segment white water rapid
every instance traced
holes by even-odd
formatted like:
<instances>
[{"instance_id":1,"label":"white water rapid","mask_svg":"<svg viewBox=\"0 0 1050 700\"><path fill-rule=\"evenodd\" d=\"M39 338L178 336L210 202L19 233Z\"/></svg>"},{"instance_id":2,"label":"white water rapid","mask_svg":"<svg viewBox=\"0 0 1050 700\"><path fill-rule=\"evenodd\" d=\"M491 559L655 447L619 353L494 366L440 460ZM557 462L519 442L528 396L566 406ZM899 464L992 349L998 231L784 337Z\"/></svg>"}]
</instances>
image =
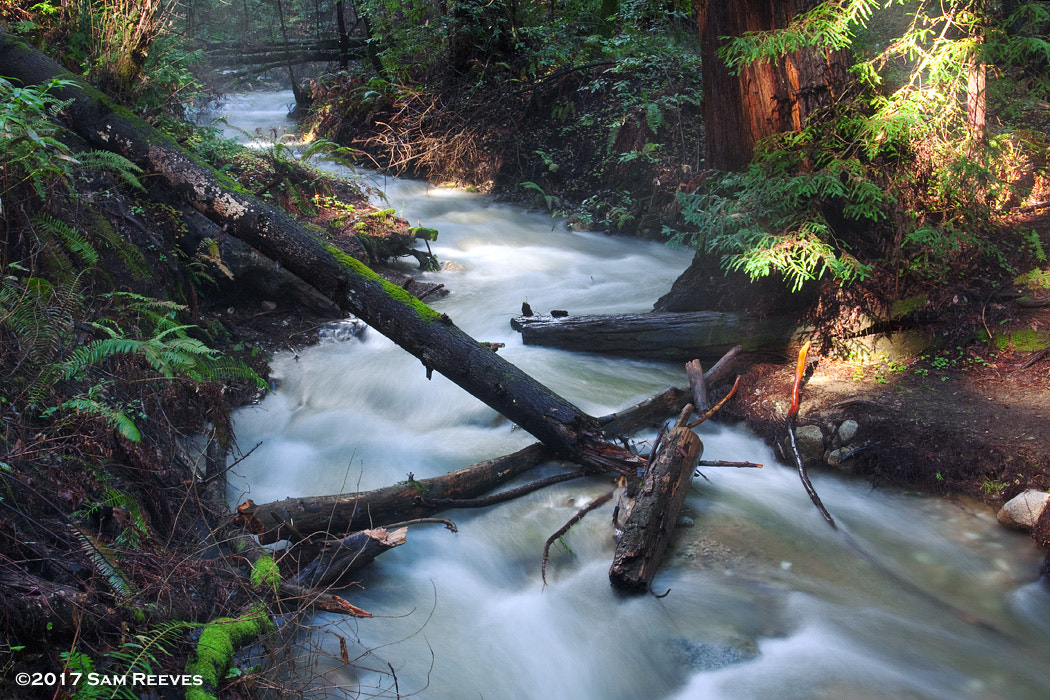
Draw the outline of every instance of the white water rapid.
<instances>
[{"instance_id":1,"label":"white water rapid","mask_svg":"<svg viewBox=\"0 0 1050 700\"><path fill-rule=\"evenodd\" d=\"M631 700L661 698L681 700L1045 700L1050 694L1050 596L1034 579L1041 555L1026 536L1003 530L983 507L873 490L866 483L823 472L812 474L816 488L843 528L906 580L996 628L973 625L881 572L844 544L813 508L792 469L778 465L767 447L740 428L704 425L704 459L748 460L767 464L763 470L708 469L694 481L687 507L695 525L682 529L653 588L667 597L622 598L611 591L606 574L613 554L609 505L591 514L554 548L546 588L539 579L543 542L585 504L611 487L606 480L572 481L490 509L451 512L458 535L432 524L410 528L408 543L379 557L345 597L377 617L351 621L321 616L313 639L331 655L317 665L330 697L413 696L438 700ZM479 340L506 343L500 354L594 415L608 413L685 380L681 367L524 347L507 323L526 299L537 312L563 307L574 313L646 311L689 261L689 253L639 241L570 231L546 214L525 211L476 195L378 177L398 215L441 231L433 249L447 269L427 275L453 292L432 304ZM439 474L515 450L533 440L445 379L426 380L422 364L372 330L360 340L330 341L273 361L280 389L235 416L240 449L260 445L231 475L230 502L361 490ZM291 93L237 97L226 107L231 122L248 131L281 123ZM351 666L339 663L339 636L348 641ZM528 479L554 472L552 465Z\"/></svg>"}]
</instances>

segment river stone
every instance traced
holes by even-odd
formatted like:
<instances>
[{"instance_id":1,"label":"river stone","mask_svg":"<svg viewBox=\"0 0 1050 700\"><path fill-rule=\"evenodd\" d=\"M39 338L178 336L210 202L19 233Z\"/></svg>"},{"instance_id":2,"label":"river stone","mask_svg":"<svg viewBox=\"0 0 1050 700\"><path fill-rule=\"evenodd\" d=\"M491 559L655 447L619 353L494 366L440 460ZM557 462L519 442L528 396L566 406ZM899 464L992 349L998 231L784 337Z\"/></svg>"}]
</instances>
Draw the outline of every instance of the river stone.
<instances>
[{"instance_id":1,"label":"river stone","mask_svg":"<svg viewBox=\"0 0 1050 700\"><path fill-rule=\"evenodd\" d=\"M823 458L824 452L823 434L819 426L809 425L797 427L795 432L797 445L802 458L807 461L819 461ZM785 444L790 455L790 440Z\"/></svg>"},{"instance_id":2,"label":"river stone","mask_svg":"<svg viewBox=\"0 0 1050 700\"><path fill-rule=\"evenodd\" d=\"M1036 490L1028 490L1008 501L998 512L997 519L1003 526L1029 531L1033 529L1038 521L1040 516L1050 501L1050 493Z\"/></svg>"},{"instance_id":3,"label":"river stone","mask_svg":"<svg viewBox=\"0 0 1050 700\"><path fill-rule=\"evenodd\" d=\"M859 429L859 425L857 421L849 419L842 422L838 429L838 435L841 445L847 445L853 441Z\"/></svg>"},{"instance_id":4,"label":"river stone","mask_svg":"<svg viewBox=\"0 0 1050 700\"><path fill-rule=\"evenodd\" d=\"M850 466L844 466L843 463L845 455L849 454L852 448L845 447L841 447L836 449L827 451L824 456L824 460L828 465L844 471L851 471Z\"/></svg>"},{"instance_id":5,"label":"river stone","mask_svg":"<svg viewBox=\"0 0 1050 700\"><path fill-rule=\"evenodd\" d=\"M757 649L753 643L744 643L739 646L729 646L684 639L677 639L672 641L672 652L679 662L690 667L695 671L708 672L732 665L750 661L757 657Z\"/></svg>"}]
</instances>

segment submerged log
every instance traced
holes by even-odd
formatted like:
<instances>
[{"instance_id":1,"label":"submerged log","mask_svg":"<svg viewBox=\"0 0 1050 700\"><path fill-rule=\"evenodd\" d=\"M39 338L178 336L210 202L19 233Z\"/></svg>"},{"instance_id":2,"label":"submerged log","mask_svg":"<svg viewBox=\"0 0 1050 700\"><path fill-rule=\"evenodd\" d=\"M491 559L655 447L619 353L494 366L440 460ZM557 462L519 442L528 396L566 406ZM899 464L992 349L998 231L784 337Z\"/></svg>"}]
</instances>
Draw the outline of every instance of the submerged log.
<instances>
[{"instance_id":1,"label":"submerged log","mask_svg":"<svg viewBox=\"0 0 1050 700\"><path fill-rule=\"evenodd\" d=\"M637 494L631 502L619 507L629 509L625 519L620 512L622 526L609 576L612 587L627 593L643 593L648 590L674 529L679 513L687 495L693 472L703 448L701 440L694 432L680 424L668 432L659 443L657 451L651 458ZM691 411L690 407L683 410L683 416L687 418Z\"/></svg>"},{"instance_id":2,"label":"submerged log","mask_svg":"<svg viewBox=\"0 0 1050 700\"><path fill-rule=\"evenodd\" d=\"M795 323L787 318L757 319L729 313L703 311L684 313L653 312L630 314L586 315L557 318L549 316L516 317L511 322L512 327L521 332L525 345L539 345L563 349L653 359L676 360L714 360L738 344L746 351L780 351L786 347L795 329Z\"/></svg>"}]
</instances>

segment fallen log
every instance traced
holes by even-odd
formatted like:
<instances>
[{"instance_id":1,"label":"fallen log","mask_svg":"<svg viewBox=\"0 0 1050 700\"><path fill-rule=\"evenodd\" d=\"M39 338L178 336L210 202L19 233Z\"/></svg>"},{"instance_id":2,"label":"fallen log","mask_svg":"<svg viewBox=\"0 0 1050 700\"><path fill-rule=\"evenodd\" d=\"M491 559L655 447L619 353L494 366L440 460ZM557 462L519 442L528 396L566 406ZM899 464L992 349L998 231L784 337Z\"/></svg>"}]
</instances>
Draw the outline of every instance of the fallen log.
<instances>
[{"instance_id":1,"label":"fallen log","mask_svg":"<svg viewBox=\"0 0 1050 700\"><path fill-rule=\"evenodd\" d=\"M160 178L172 192L235 236L300 277L344 310L355 315L419 359L428 374L437 371L542 441L560 456L586 463L585 446L598 440L596 420L457 328L447 315L436 312L400 288L383 280L365 265L323 241L284 212L249 194L229 177L204 164L173 141L127 111L114 107L106 97L0 26L0 74L22 85L36 85L61 77L63 84L52 89L55 96L69 103L62 112L78 135L93 147L118 152L155 178Z\"/></svg>"},{"instance_id":2,"label":"fallen log","mask_svg":"<svg viewBox=\"0 0 1050 700\"><path fill-rule=\"evenodd\" d=\"M381 528L358 531L339 539L327 539L315 547L305 542L293 547L293 554L299 562L309 561L294 576L293 580L296 585L317 588L349 585L351 576L384 552L406 542L407 527L391 531Z\"/></svg>"},{"instance_id":3,"label":"fallen log","mask_svg":"<svg viewBox=\"0 0 1050 700\"><path fill-rule=\"evenodd\" d=\"M611 585L618 590L628 593L644 593L648 590L670 538L689 489L693 472L703 448L700 438L684 425L692 411L692 406L686 406L677 424L659 441L635 498L617 506L620 512L615 516L622 526L609 576Z\"/></svg>"},{"instance_id":4,"label":"fallen log","mask_svg":"<svg viewBox=\"0 0 1050 700\"><path fill-rule=\"evenodd\" d=\"M365 492L311 497L291 498L264 504L249 503L239 509L240 523L259 536L259 542L266 544L285 539L299 539L317 532L345 533L428 516L451 507L445 503L433 504L428 499L468 499L478 497L543 462L552 459L553 453L541 444L534 444L510 455L486 461L437 477L415 480Z\"/></svg>"},{"instance_id":5,"label":"fallen log","mask_svg":"<svg viewBox=\"0 0 1050 700\"><path fill-rule=\"evenodd\" d=\"M250 502L239 508L238 523L258 535L261 543L268 544L284 539L301 539L318 532L337 534L389 525L393 523L429 516L450 508L474 506L468 499L476 499L540 464L554 458L553 452L539 444L534 444L512 454L478 463L445 475L417 480L364 492L293 498L262 504ZM690 392L673 387L634 406L598 419L598 423L607 435L627 435L644 426L657 425L689 404ZM715 386L730 374L742 349L734 348L704 374L708 385Z\"/></svg>"},{"instance_id":6,"label":"fallen log","mask_svg":"<svg viewBox=\"0 0 1050 700\"><path fill-rule=\"evenodd\" d=\"M649 359L674 360L714 360L738 344L745 351L782 351L787 345L795 329L795 323L787 318L756 319L729 313L703 311L682 313L666 312L652 312L629 314L568 316L561 318L546 316L519 316L511 320L512 327L520 332L524 343L568 350L609 354Z\"/></svg>"}]
</instances>

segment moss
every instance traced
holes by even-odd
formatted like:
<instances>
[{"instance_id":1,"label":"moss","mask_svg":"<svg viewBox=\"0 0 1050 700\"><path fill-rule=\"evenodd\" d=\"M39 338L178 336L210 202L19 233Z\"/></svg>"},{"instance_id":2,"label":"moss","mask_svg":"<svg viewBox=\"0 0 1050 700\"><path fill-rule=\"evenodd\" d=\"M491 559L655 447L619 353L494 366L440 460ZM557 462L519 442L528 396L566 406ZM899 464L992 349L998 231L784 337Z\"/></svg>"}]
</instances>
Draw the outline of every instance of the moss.
<instances>
[{"instance_id":1,"label":"moss","mask_svg":"<svg viewBox=\"0 0 1050 700\"><path fill-rule=\"evenodd\" d=\"M925 307L929 298L925 294L895 301L892 305L890 311L890 317L894 319Z\"/></svg>"},{"instance_id":2,"label":"moss","mask_svg":"<svg viewBox=\"0 0 1050 700\"><path fill-rule=\"evenodd\" d=\"M1028 328L1022 328L1011 333L997 336L995 342L997 350L1004 351L1011 348L1017 352L1033 352L1045 349L1050 345L1050 337L1047 333Z\"/></svg>"},{"instance_id":3,"label":"moss","mask_svg":"<svg viewBox=\"0 0 1050 700\"><path fill-rule=\"evenodd\" d=\"M439 233L437 229L419 226L418 226L408 228L408 233L412 235L415 238L430 241L436 241Z\"/></svg>"},{"instance_id":4,"label":"moss","mask_svg":"<svg viewBox=\"0 0 1050 700\"><path fill-rule=\"evenodd\" d=\"M394 208L388 208L365 214L365 217L370 218L374 218L378 219L383 220L387 219L395 215L396 211Z\"/></svg>"},{"instance_id":5,"label":"moss","mask_svg":"<svg viewBox=\"0 0 1050 700\"><path fill-rule=\"evenodd\" d=\"M272 557L268 555L264 555L254 562L250 578L250 582L253 587L258 588L264 585L276 592L280 584L280 574L276 563Z\"/></svg>"},{"instance_id":6,"label":"moss","mask_svg":"<svg viewBox=\"0 0 1050 700\"><path fill-rule=\"evenodd\" d=\"M414 310L419 317L425 321L432 322L442 319L444 315L429 307L404 289L384 279L366 265L332 245L328 244L324 247L340 264L349 269L355 274L378 283L390 297Z\"/></svg>"},{"instance_id":7,"label":"moss","mask_svg":"<svg viewBox=\"0 0 1050 700\"><path fill-rule=\"evenodd\" d=\"M187 688L186 700L215 700L218 687L232 662L235 650L272 629L273 625L264 607L258 606L241 618L219 618L207 624L201 633L192 661L186 665L186 674L191 675L199 675L203 681L203 685Z\"/></svg>"}]
</instances>

